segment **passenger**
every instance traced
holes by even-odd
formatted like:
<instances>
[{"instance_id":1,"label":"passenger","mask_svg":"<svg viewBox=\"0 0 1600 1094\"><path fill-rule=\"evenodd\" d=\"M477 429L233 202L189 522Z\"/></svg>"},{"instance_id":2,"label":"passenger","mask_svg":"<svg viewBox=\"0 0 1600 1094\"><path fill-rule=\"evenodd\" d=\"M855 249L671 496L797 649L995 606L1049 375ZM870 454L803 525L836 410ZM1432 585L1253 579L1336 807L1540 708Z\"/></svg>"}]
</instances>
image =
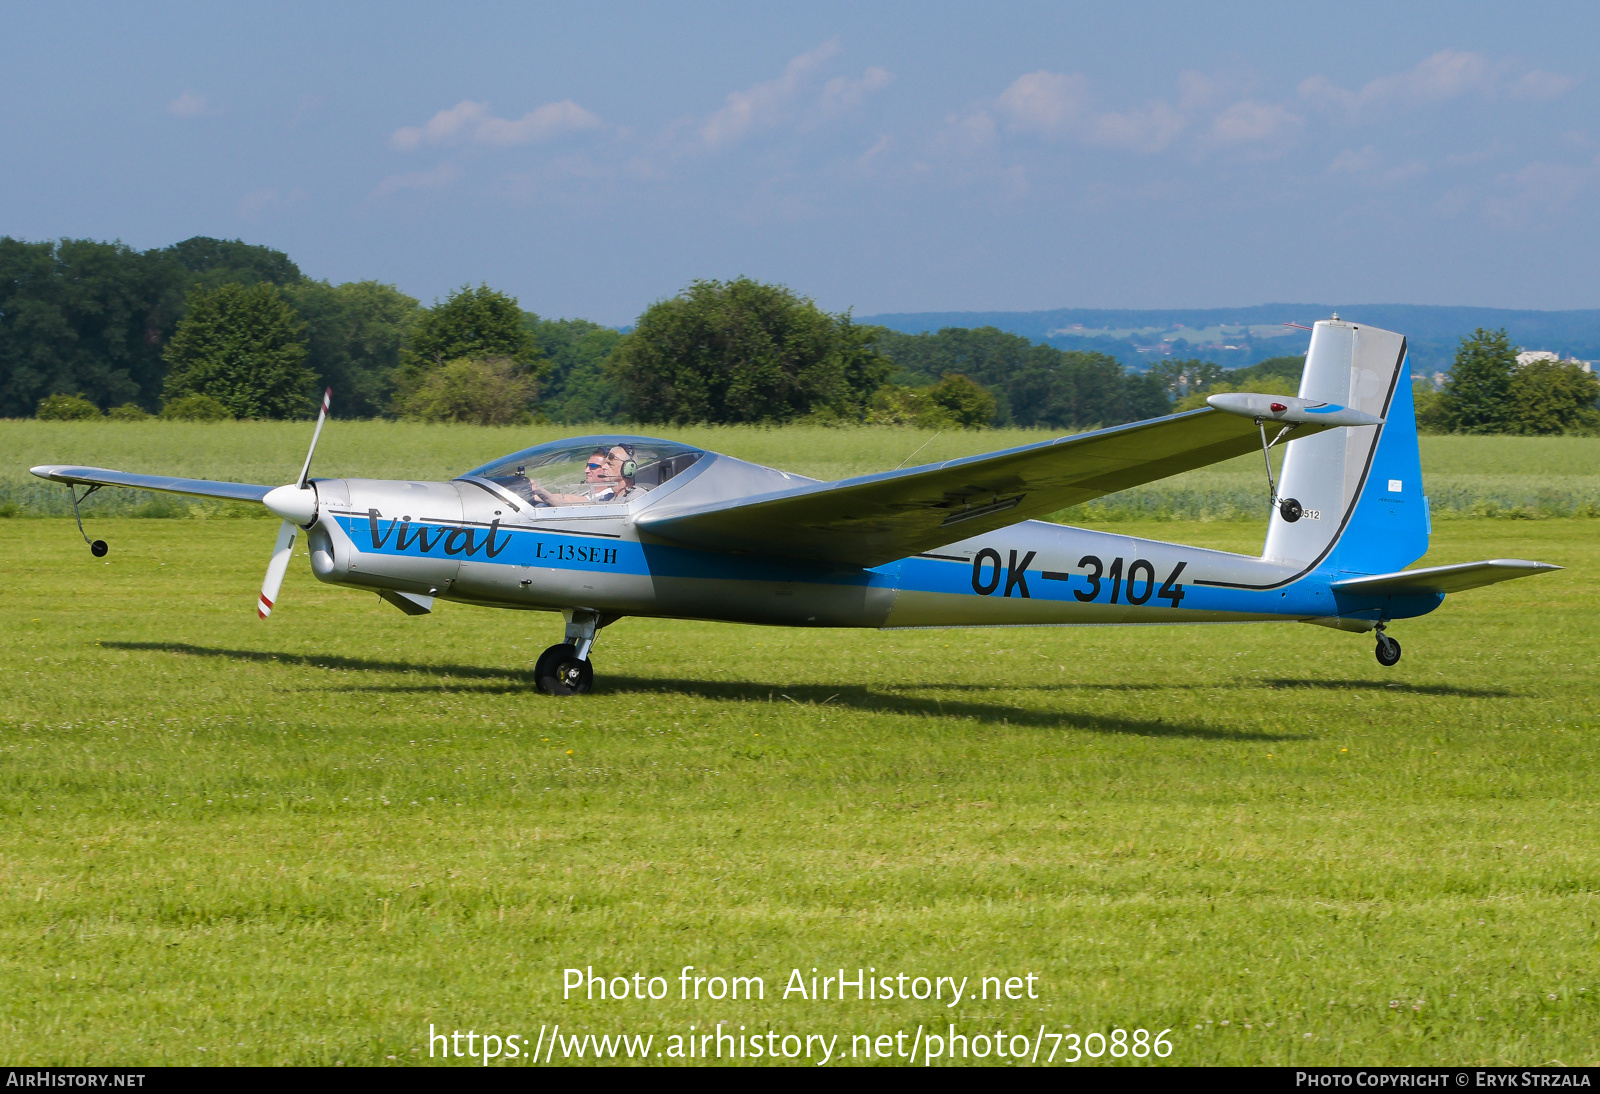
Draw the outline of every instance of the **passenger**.
<instances>
[{"instance_id":1,"label":"passenger","mask_svg":"<svg viewBox=\"0 0 1600 1094\"><path fill-rule=\"evenodd\" d=\"M530 489L534 498L550 506L605 503L624 500L636 491L634 453L632 445L619 443L614 445L597 447L591 454L586 464L583 491L579 493L553 493L540 486L530 483Z\"/></svg>"}]
</instances>

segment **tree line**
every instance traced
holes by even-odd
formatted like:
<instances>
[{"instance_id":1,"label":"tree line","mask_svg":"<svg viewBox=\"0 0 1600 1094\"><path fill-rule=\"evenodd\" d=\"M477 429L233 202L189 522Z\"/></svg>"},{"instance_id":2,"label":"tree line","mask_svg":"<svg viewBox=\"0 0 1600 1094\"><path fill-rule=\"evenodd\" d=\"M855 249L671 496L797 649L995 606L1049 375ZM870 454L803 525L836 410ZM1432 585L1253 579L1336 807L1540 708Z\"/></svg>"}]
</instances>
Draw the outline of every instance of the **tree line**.
<instances>
[{"instance_id":1,"label":"tree line","mask_svg":"<svg viewBox=\"0 0 1600 1094\"><path fill-rule=\"evenodd\" d=\"M515 298L484 285L464 286L429 308L390 285L367 280L336 285L306 278L286 254L263 246L199 237L149 252L86 239L31 243L0 236L0 416L67 418L292 418L309 416L323 387L333 387L340 416L511 424L531 421L663 424L821 422L972 428L1010 425L1070 430L1137 420L1203 405L1206 394L1229 390L1295 392L1304 358L1277 358L1233 372L1199 361L1168 361L1137 375L1104 353L1062 350L990 327L907 334L855 322L849 312L830 314L788 288L747 279L697 281L649 307L626 333L585 320L547 319L523 310ZM1446 391L1419 390L1419 416L1426 427L1448 431L1569 432L1596 428L1594 378L1567 364L1541 362L1519 369L1504 333L1479 331L1464 341Z\"/></svg>"},{"instance_id":2,"label":"tree line","mask_svg":"<svg viewBox=\"0 0 1600 1094\"><path fill-rule=\"evenodd\" d=\"M854 322L849 313L831 314L785 287L746 279L698 281L647 309L627 333L583 320L547 319L522 310L515 298L483 285L466 286L428 308L390 285L367 281L335 285L306 278L288 255L270 248L202 237L148 252L92 240L32 242L0 237L0 417L292 418L310 415L322 387L334 387L342 416L481 422L785 423L797 420L973 428L1010 424L1075 429L1163 414L1170 403L1160 386L1103 354L1064 352L991 328L908 335Z\"/></svg>"}]
</instances>

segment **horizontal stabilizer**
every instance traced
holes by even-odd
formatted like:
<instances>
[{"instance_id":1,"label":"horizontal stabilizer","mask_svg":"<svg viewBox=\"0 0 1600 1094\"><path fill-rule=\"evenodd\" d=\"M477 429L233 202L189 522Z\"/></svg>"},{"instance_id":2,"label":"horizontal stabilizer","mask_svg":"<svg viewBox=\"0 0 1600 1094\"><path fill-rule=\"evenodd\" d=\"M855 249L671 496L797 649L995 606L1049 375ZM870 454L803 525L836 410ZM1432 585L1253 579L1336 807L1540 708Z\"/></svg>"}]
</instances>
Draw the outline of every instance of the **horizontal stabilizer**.
<instances>
[{"instance_id":1,"label":"horizontal stabilizer","mask_svg":"<svg viewBox=\"0 0 1600 1094\"><path fill-rule=\"evenodd\" d=\"M1279 395L1248 393L1223 393L1207 396L1207 404L1220 411L1256 420L1301 424L1318 423L1330 426L1371 426L1384 424L1384 419L1357 409L1323 401Z\"/></svg>"},{"instance_id":2,"label":"horizontal stabilizer","mask_svg":"<svg viewBox=\"0 0 1600 1094\"><path fill-rule=\"evenodd\" d=\"M255 502L261 502L274 487L259 485L136 474L100 468L59 465L45 465L31 468L31 474L57 483L80 485L118 486L202 497Z\"/></svg>"},{"instance_id":3,"label":"horizontal stabilizer","mask_svg":"<svg viewBox=\"0 0 1600 1094\"><path fill-rule=\"evenodd\" d=\"M1446 594L1464 591L1534 574L1558 570L1563 567L1534 561L1511 559L1496 559L1353 578L1336 582L1332 586L1334 592L1371 595Z\"/></svg>"},{"instance_id":4,"label":"horizontal stabilizer","mask_svg":"<svg viewBox=\"0 0 1600 1094\"><path fill-rule=\"evenodd\" d=\"M940 463L695 506L650 508L638 517L638 527L655 538L712 550L773 554L857 566L874 566L1032 518L1046 515L1111 493L1260 450L1259 429L1252 419L1207 408ZM1296 438L1335 428L1335 421L1311 421L1293 426Z\"/></svg>"}]
</instances>

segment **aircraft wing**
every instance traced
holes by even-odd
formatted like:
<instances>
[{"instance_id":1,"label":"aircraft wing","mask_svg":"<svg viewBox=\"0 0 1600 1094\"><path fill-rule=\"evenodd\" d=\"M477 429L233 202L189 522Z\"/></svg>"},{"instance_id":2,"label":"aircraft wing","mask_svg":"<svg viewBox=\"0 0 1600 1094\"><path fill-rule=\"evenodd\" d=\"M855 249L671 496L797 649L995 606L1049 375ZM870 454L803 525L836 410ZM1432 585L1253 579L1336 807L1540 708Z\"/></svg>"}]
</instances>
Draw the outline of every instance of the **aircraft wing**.
<instances>
[{"instance_id":1,"label":"aircraft wing","mask_svg":"<svg viewBox=\"0 0 1600 1094\"><path fill-rule=\"evenodd\" d=\"M274 487L260 485L137 474L99 468L58 465L45 465L31 468L31 474L59 483L126 487L203 497L260 502Z\"/></svg>"},{"instance_id":2,"label":"aircraft wing","mask_svg":"<svg viewBox=\"0 0 1600 1094\"><path fill-rule=\"evenodd\" d=\"M1208 408L940 463L706 504L646 509L636 524L651 537L707 549L781 555L858 566L878 565L1138 485L1260 450L1260 433L1253 418ZM1308 436L1334 426L1318 422L1297 423L1294 436Z\"/></svg>"},{"instance_id":3,"label":"aircraft wing","mask_svg":"<svg viewBox=\"0 0 1600 1094\"><path fill-rule=\"evenodd\" d=\"M1513 559L1497 559L1353 578L1336 582L1331 586L1335 592L1381 595L1399 595L1425 593L1454 593L1539 573L1559 570L1563 567L1533 561Z\"/></svg>"}]
</instances>

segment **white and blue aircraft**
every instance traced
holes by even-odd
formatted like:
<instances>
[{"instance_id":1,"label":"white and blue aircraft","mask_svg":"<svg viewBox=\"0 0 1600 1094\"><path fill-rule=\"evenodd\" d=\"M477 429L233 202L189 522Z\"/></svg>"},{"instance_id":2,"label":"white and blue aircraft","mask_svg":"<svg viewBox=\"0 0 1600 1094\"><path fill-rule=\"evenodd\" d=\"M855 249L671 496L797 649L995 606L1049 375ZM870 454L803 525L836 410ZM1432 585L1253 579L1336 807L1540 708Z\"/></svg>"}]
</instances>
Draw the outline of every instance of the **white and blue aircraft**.
<instances>
[{"instance_id":1,"label":"white and blue aircraft","mask_svg":"<svg viewBox=\"0 0 1600 1094\"><path fill-rule=\"evenodd\" d=\"M1377 636L1376 659L1392 666L1402 653L1387 624L1431 612L1451 593L1560 567L1508 558L1406 571L1427 549L1431 527L1422 480L1405 341L1400 335L1336 318L1315 324L1299 397L1231 393L1211 396L1207 408L956 460L825 483L667 440L606 434L547 443L489 462L448 482L309 478L311 460L330 404L326 396L299 480L280 487L173 478L75 466L35 466L33 474L70 486L75 504L102 486L119 486L262 503L283 521L258 602L259 616L270 615L299 532L307 532L312 570L324 582L371 591L406 614L427 614L436 599L492 607L561 612L565 639L543 653L534 672L540 690L558 695L587 693L594 679L590 652L599 630L622 616L685 618L783 626L896 628L1295 621ZM1031 520L1107 494L1257 450L1268 456L1269 524L1262 556L1253 557ZM1280 482L1273 483L1269 449L1287 442Z\"/></svg>"}]
</instances>

